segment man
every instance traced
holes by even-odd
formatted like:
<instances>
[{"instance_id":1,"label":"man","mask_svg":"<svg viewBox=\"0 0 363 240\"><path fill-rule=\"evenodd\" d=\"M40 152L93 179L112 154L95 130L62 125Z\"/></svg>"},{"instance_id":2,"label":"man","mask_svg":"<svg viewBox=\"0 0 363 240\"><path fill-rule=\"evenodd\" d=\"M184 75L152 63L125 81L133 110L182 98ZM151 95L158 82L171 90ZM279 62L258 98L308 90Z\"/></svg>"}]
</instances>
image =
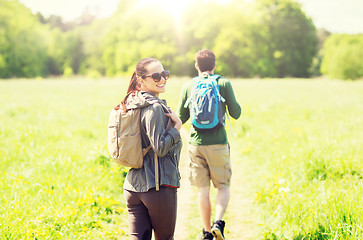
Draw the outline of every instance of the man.
<instances>
[{"instance_id":1,"label":"man","mask_svg":"<svg viewBox=\"0 0 363 240\"><path fill-rule=\"evenodd\" d=\"M198 187L198 204L203 226L203 232L202 239L213 239L213 235L218 240L224 240L224 231L225 223L222 219L227 207L230 196L229 185L230 187L231 171L230 154L228 141L226 131L224 125L207 130L201 130L192 124L191 128L189 145L190 165L190 180L192 185ZM231 117L238 119L241 114L241 108L236 100L232 86L229 80L214 74L216 65L215 56L212 51L203 49L197 52L195 59L195 67L198 72L199 78L204 78L209 76L217 78L217 80L222 101L222 117L226 112L226 107L228 107L228 111ZM191 93L194 84L197 78L187 82L183 87L178 108L180 118L184 124L191 116L189 104ZM210 180L217 190L215 219L211 225L211 202L209 197L210 189Z\"/></svg>"}]
</instances>

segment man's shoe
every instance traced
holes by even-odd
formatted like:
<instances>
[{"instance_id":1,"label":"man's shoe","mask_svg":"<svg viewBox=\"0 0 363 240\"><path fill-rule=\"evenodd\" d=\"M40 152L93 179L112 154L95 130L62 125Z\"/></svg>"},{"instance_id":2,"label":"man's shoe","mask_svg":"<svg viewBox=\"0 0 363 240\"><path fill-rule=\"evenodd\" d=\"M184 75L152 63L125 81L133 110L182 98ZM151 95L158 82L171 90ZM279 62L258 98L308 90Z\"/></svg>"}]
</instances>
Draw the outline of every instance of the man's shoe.
<instances>
[{"instance_id":1,"label":"man's shoe","mask_svg":"<svg viewBox=\"0 0 363 240\"><path fill-rule=\"evenodd\" d=\"M217 221L213 221L212 227L211 231L216 240L225 240L224 236L224 232L225 222L222 220L215 220Z\"/></svg>"},{"instance_id":2,"label":"man's shoe","mask_svg":"<svg viewBox=\"0 0 363 240\"><path fill-rule=\"evenodd\" d=\"M213 235L209 232L208 232L203 229L203 234L201 239L204 240L213 240Z\"/></svg>"}]
</instances>

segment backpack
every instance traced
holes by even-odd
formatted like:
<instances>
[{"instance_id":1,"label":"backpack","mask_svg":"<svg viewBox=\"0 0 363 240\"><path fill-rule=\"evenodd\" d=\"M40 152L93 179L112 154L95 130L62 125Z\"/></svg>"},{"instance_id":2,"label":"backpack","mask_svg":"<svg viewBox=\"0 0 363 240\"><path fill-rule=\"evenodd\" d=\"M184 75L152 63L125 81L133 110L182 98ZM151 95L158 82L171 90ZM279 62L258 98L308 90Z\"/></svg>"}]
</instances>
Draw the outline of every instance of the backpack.
<instances>
[{"instance_id":1,"label":"backpack","mask_svg":"<svg viewBox=\"0 0 363 240\"><path fill-rule=\"evenodd\" d=\"M113 160L122 166L134 168L141 168L143 165L143 158L150 149L151 145L146 148L142 148L140 125L141 125L141 121L140 117L142 108L130 109L125 113L120 108L116 110L112 109L110 114L108 126L108 150L110 155ZM159 191L159 179L158 156L154 152L155 170L155 181L156 191ZM169 119L166 129L169 130L173 127L173 122ZM163 104L160 103L166 113L169 112L168 108Z\"/></svg>"},{"instance_id":2,"label":"backpack","mask_svg":"<svg viewBox=\"0 0 363 240\"><path fill-rule=\"evenodd\" d=\"M119 164L125 167L137 168L141 168L143 165L143 156L147 153L151 146L144 149L142 148L140 126L141 122L140 120L141 108L131 109L124 113L122 109L112 109L109 117L108 130L108 150L111 157L114 160Z\"/></svg>"},{"instance_id":3,"label":"backpack","mask_svg":"<svg viewBox=\"0 0 363 240\"><path fill-rule=\"evenodd\" d=\"M203 76L193 78L194 83L191 89L191 93L184 106L186 109L190 103L189 109L190 113L191 122L195 128L195 129L200 131L207 130L215 129L224 125L224 115L222 110L222 106L221 102L224 102L225 100L220 94L219 90L218 79L222 76L216 75L210 75L203 72Z\"/></svg>"}]
</instances>

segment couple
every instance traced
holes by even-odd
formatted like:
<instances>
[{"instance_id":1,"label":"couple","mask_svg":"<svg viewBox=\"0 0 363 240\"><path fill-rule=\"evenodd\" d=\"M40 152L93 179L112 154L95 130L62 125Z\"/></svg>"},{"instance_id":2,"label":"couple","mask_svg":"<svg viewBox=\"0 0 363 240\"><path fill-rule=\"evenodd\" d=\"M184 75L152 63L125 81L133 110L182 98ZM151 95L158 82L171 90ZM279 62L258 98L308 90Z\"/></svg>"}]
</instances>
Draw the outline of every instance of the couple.
<instances>
[{"instance_id":1,"label":"couple","mask_svg":"<svg viewBox=\"0 0 363 240\"><path fill-rule=\"evenodd\" d=\"M126 177L124 185L124 195L128 211L129 221L130 239L136 240L150 240L154 229L155 240L165 240L174 239L177 208L177 189L180 185L180 177L178 168L182 144L180 133L182 124L190 118L189 108L184 106L189 96L194 79L185 84L180 98L178 115L170 109L165 111L166 101L159 99L159 94L165 92L167 82L169 74L158 60L151 58L146 58L139 61L131 79L126 96L121 103L124 109L130 108L141 107L141 134L143 147L151 145L152 150L145 155L143 168L137 169L130 169ZM189 145L190 163L190 180L192 185L198 187L198 202L203 226L202 239L212 239L223 240L225 223L222 219L228 204L230 194L229 189L231 173L229 146L224 126L210 131L198 131L192 125ZM221 95L225 100L221 106L224 114L227 106L231 116L236 119L241 115L241 109L235 98L230 81L225 78L219 78L218 83ZM195 57L195 66L200 76L206 73L213 75L216 64L214 53L208 50L200 50ZM216 202L216 212L215 219L211 225L211 205L209 197L210 179L218 190ZM154 151L159 159L159 174L160 190L156 191L155 180ZM166 126L170 118L174 125L171 129Z\"/></svg>"}]
</instances>

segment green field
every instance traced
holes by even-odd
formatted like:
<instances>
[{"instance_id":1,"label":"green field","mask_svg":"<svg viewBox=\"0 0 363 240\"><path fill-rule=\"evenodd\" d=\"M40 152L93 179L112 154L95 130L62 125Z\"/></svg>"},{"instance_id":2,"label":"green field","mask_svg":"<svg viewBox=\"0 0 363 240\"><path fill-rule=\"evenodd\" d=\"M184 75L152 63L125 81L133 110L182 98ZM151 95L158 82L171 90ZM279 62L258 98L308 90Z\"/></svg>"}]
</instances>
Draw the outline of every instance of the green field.
<instances>
[{"instance_id":1,"label":"green field","mask_svg":"<svg viewBox=\"0 0 363 240\"><path fill-rule=\"evenodd\" d=\"M241 119L232 121L234 136L230 136L233 172L231 201L226 216L227 226L226 239L363 239L363 81L355 81L295 79L273 80L233 80L232 84L243 110ZM122 183L125 170L110 161L107 151L107 122L110 109L124 96L129 80L106 79L98 80L76 79L53 79L49 80L0 80L0 188L0 239L128 239L127 211L123 200ZM195 239L202 227L198 217L195 198L188 210L187 221L183 222L188 232L183 239ZM184 79L172 79L168 83L167 93L163 95L175 110ZM179 200L185 199L181 188ZM185 165L185 155L181 166Z\"/></svg>"}]
</instances>

